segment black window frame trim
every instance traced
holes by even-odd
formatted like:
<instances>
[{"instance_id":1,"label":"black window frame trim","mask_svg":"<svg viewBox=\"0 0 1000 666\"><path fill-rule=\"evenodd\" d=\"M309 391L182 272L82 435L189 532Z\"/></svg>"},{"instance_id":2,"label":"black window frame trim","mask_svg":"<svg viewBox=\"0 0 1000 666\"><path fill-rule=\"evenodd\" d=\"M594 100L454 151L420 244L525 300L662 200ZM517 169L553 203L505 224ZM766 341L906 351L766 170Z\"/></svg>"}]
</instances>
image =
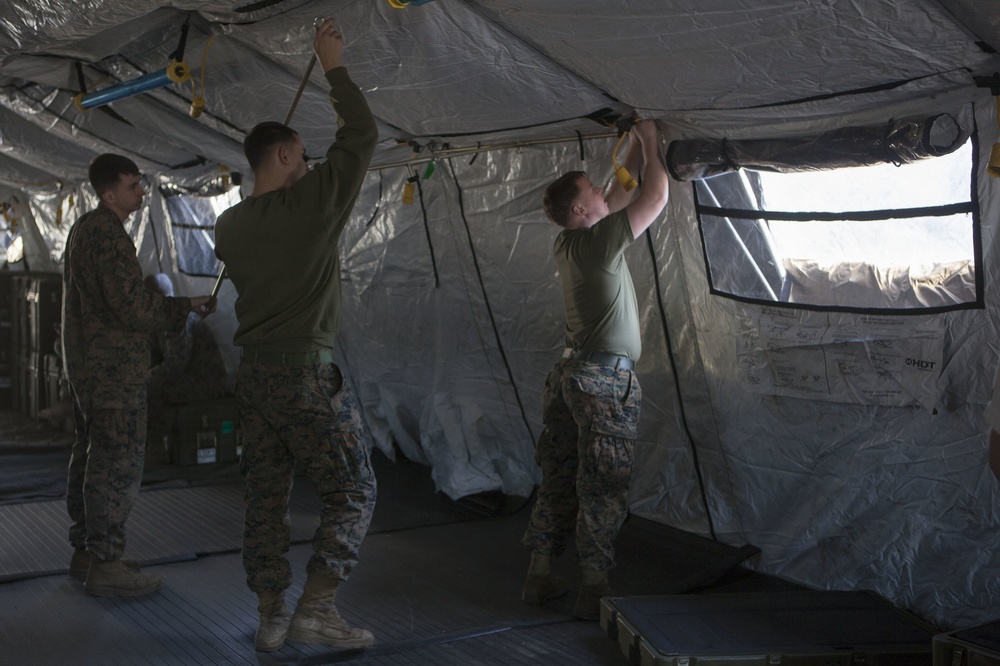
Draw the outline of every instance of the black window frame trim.
<instances>
[{"instance_id":1,"label":"black window frame trim","mask_svg":"<svg viewBox=\"0 0 1000 666\"><path fill-rule=\"evenodd\" d=\"M985 310L981 213L978 173L980 154L978 130L973 113L973 128L969 139L972 145L970 188L970 200L966 202L918 208L888 209L877 211L854 211L839 213L758 211L711 206L701 203L698 196L697 180L690 182L710 295L756 305L809 311L891 316L921 316L967 310ZM795 221L880 221L890 219L906 219L915 217L944 216L965 213L972 214L973 258L975 266L976 301L951 305L919 308L880 308L792 303L741 296L717 289L714 284L705 236L703 215L744 219Z\"/></svg>"}]
</instances>

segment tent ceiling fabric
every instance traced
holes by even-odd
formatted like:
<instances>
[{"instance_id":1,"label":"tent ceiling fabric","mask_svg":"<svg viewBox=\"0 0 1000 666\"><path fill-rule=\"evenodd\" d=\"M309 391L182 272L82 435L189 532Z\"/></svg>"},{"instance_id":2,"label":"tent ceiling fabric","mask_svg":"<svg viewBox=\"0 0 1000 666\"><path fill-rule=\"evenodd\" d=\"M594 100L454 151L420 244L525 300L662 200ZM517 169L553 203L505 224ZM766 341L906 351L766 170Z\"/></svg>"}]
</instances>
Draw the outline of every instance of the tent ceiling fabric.
<instances>
[{"instance_id":1,"label":"tent ceiling fabric","mask_svg":"<svg viewBox=\"0 0 1000 666\"><path fill-rule=\"evenodd\" d=\"M570 136L603 130L600 124L582 118L601 109L657 117L693 110L749 108L853 91L960 69L988 75L996 60L977 43L1000 44L1000 11L993 2L961 0L945 6L931 0L881 1L815 0L790 5L782 0L632 1L617 3L612 13L604 1L559 0L538 2L439 0L401 10L379 0L285 0L276 2L119 0L8 0L0 6L0 79L4 107L19 115L32 106L34 123L48 132L62 126L65 131L38 145L27 135L2 138L5 155L23 160L28 166L49 173L53 182L84 178L86 159L103 150L129 151L144 157L143 168L188 185L217 175L219 164L237 170L244 168L239 142L244 132L261 120L284 118L311 53L312 20L318 16L337 16L346 34L345 64L366 93L380 125L381 144L374 165L409 158L408 139L439 146ZM117 116L96 109L81 114L70 101L80 87L76 67L81 63L89 90L165 68L187 18L191 26L184 57L200 85L202 55L211 35L217 36L206 56L206 112L197 119L188 118L191 84L179 84L110 104ZM320 73L315 72L293 120L311 153L321 151L333 132ZM84 145L76 155L66 143Z\"/></svg>"}]
</instances>

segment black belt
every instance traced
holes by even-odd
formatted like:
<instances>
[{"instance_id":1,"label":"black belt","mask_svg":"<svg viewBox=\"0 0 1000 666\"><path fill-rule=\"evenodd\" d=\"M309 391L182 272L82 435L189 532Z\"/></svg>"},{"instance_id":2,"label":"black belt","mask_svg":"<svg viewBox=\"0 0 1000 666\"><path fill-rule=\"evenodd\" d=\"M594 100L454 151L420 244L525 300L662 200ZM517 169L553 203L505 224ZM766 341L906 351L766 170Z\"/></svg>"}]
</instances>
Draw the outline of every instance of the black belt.
<instances>
[{"instance_id":1,"label":"black belt","mask_svg":"<svg viewBox=\"0 0 1000 666\"><path fill-rule=\"evenodd\" d=\"M244 347L241 354L241 358L244 362L275 366L298 367L303 367L333 362L333 349L325 349L301 352L285 352L269 350L260 350Z\"/></svg>"},{"instance_id":2,"label":"black belt","mask_svg":"<svg viewBox=\"0 0 1000 666\"><path fill-rule=\"evenodd\" d=\"M570 348L565 348L562 357L585 363L590 363L612 367L618 370L632 370L634 367L634 361L628 357L601 352L582 351L575 351Z\"/></svg>"}]
</instances>

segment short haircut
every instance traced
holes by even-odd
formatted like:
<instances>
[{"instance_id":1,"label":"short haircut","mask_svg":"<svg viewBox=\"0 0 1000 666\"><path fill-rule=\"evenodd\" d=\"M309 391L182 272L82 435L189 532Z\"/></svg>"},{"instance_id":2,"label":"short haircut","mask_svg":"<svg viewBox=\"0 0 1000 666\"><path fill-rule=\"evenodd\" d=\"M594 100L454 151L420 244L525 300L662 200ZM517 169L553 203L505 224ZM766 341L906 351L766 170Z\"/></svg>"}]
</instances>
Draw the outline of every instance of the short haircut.
<instances>
[{"instance_id":1,"label":"short haircut","mask_svg":"<svg viewBox=\"0 0 1000 666\"><path fill-rule=\"evenodd\" d=\"M122 174L139 176L140 172L136 164L129 158L114 153L106 153L98 156L89 165L88 175L90 182L98 197L118 184Z\"/></svg>"},{"instance_id":2,"label":"short haircut","mask_svg":"<svg viewBox=\"0 0 1000 666\"><path fill-rule=\"evenodd\" d=\"M580 193L579 181L586 175L584 171L571 171L559 177L546 188L543 198L543 209L550 220L561 227L565 227L569 223L571 208Z\"/></svg>"},{"instance_id":3,"label":"short haircut","mask_svg":"<svg viewBox=\"0 0 1000 666\"><path fill-rule=\"evenodd\" d=\"M251 169L256 172L259 167L263 165L271 149L278 145L291 145L299 134L286 125L275 121L266 121L256 125L244 139L244 153Z\"/></svg>"}]
</instances>

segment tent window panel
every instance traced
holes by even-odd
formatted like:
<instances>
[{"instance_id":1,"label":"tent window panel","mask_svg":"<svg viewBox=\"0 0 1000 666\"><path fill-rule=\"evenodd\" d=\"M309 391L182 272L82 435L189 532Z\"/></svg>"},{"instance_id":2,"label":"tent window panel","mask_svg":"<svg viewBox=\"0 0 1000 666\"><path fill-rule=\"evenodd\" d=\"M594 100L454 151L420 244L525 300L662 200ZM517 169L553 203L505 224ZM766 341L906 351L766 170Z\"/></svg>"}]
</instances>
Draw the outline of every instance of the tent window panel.
<instances>
[{"instance_id":1,"label":"tent window panel","mask_svg":"<svg viewBox=\"0 0 1000 666\"><path fill-rule=\"evenodd\" d=\"M0 217L0 258L4 255L14 240L14 234L12 233L10 224L4 219ZM2 261L0 261L0 265L2 265Z\"/></svg>"},{"instance_id":2,"label":"tent window panel","mask_svg":"<svg viewBox=\"0 0 1000 666\"><path fill-rule=\"evenodd\" d=\"M238 188L234 188L230 192L213 197L200 197L181 195L166 196L166 202L177 258L178 268L182 273L199 276L216 276L221 269L221 264L214 254L214 231L217 218L220 213L239 201Z\"/></svg>"},{"instance_id":3,"label":"tent window panel","mask_svg":"<svg viewBox=\"0 0 1000 666\"><path fill-rule=\"evenodd\" d=\"M772 220L767 223L773 237L779 257L811 259L831 263L841 260L863 260L882 265L907 265L972 259L973 237L973 220L970 212L949 215L861 222L857 221L824 221L802 222Z\"/></svg>"},{"instance_id":4,"label":"tent window panel","mask_svg":"<svg viewBox=\"0 0 1000 666\"><path fill-rule=\"evenodd\" d=\"M698 214L712 293L744 300L849 311L892 310L900 311L939 310L982 306L981 286L977 280L978 221L973 200L973 153L971 140L952 153L900 166L884 165L789 173L740 170L694 182Z\"/></svg>"},{"instance_id":5,"label":"tent window panel","mask_svg":"<svg viewBox=\"0 0 1000 666\"><path fill-rule=\"evenodd\" d=\"M783 267L770 247L772 243L766 224L761 224L761 220L752 220L702 215L701 228L713 290L739 297L769 301L779 301L785 277Z\"/></svg>"}]
</instances>

